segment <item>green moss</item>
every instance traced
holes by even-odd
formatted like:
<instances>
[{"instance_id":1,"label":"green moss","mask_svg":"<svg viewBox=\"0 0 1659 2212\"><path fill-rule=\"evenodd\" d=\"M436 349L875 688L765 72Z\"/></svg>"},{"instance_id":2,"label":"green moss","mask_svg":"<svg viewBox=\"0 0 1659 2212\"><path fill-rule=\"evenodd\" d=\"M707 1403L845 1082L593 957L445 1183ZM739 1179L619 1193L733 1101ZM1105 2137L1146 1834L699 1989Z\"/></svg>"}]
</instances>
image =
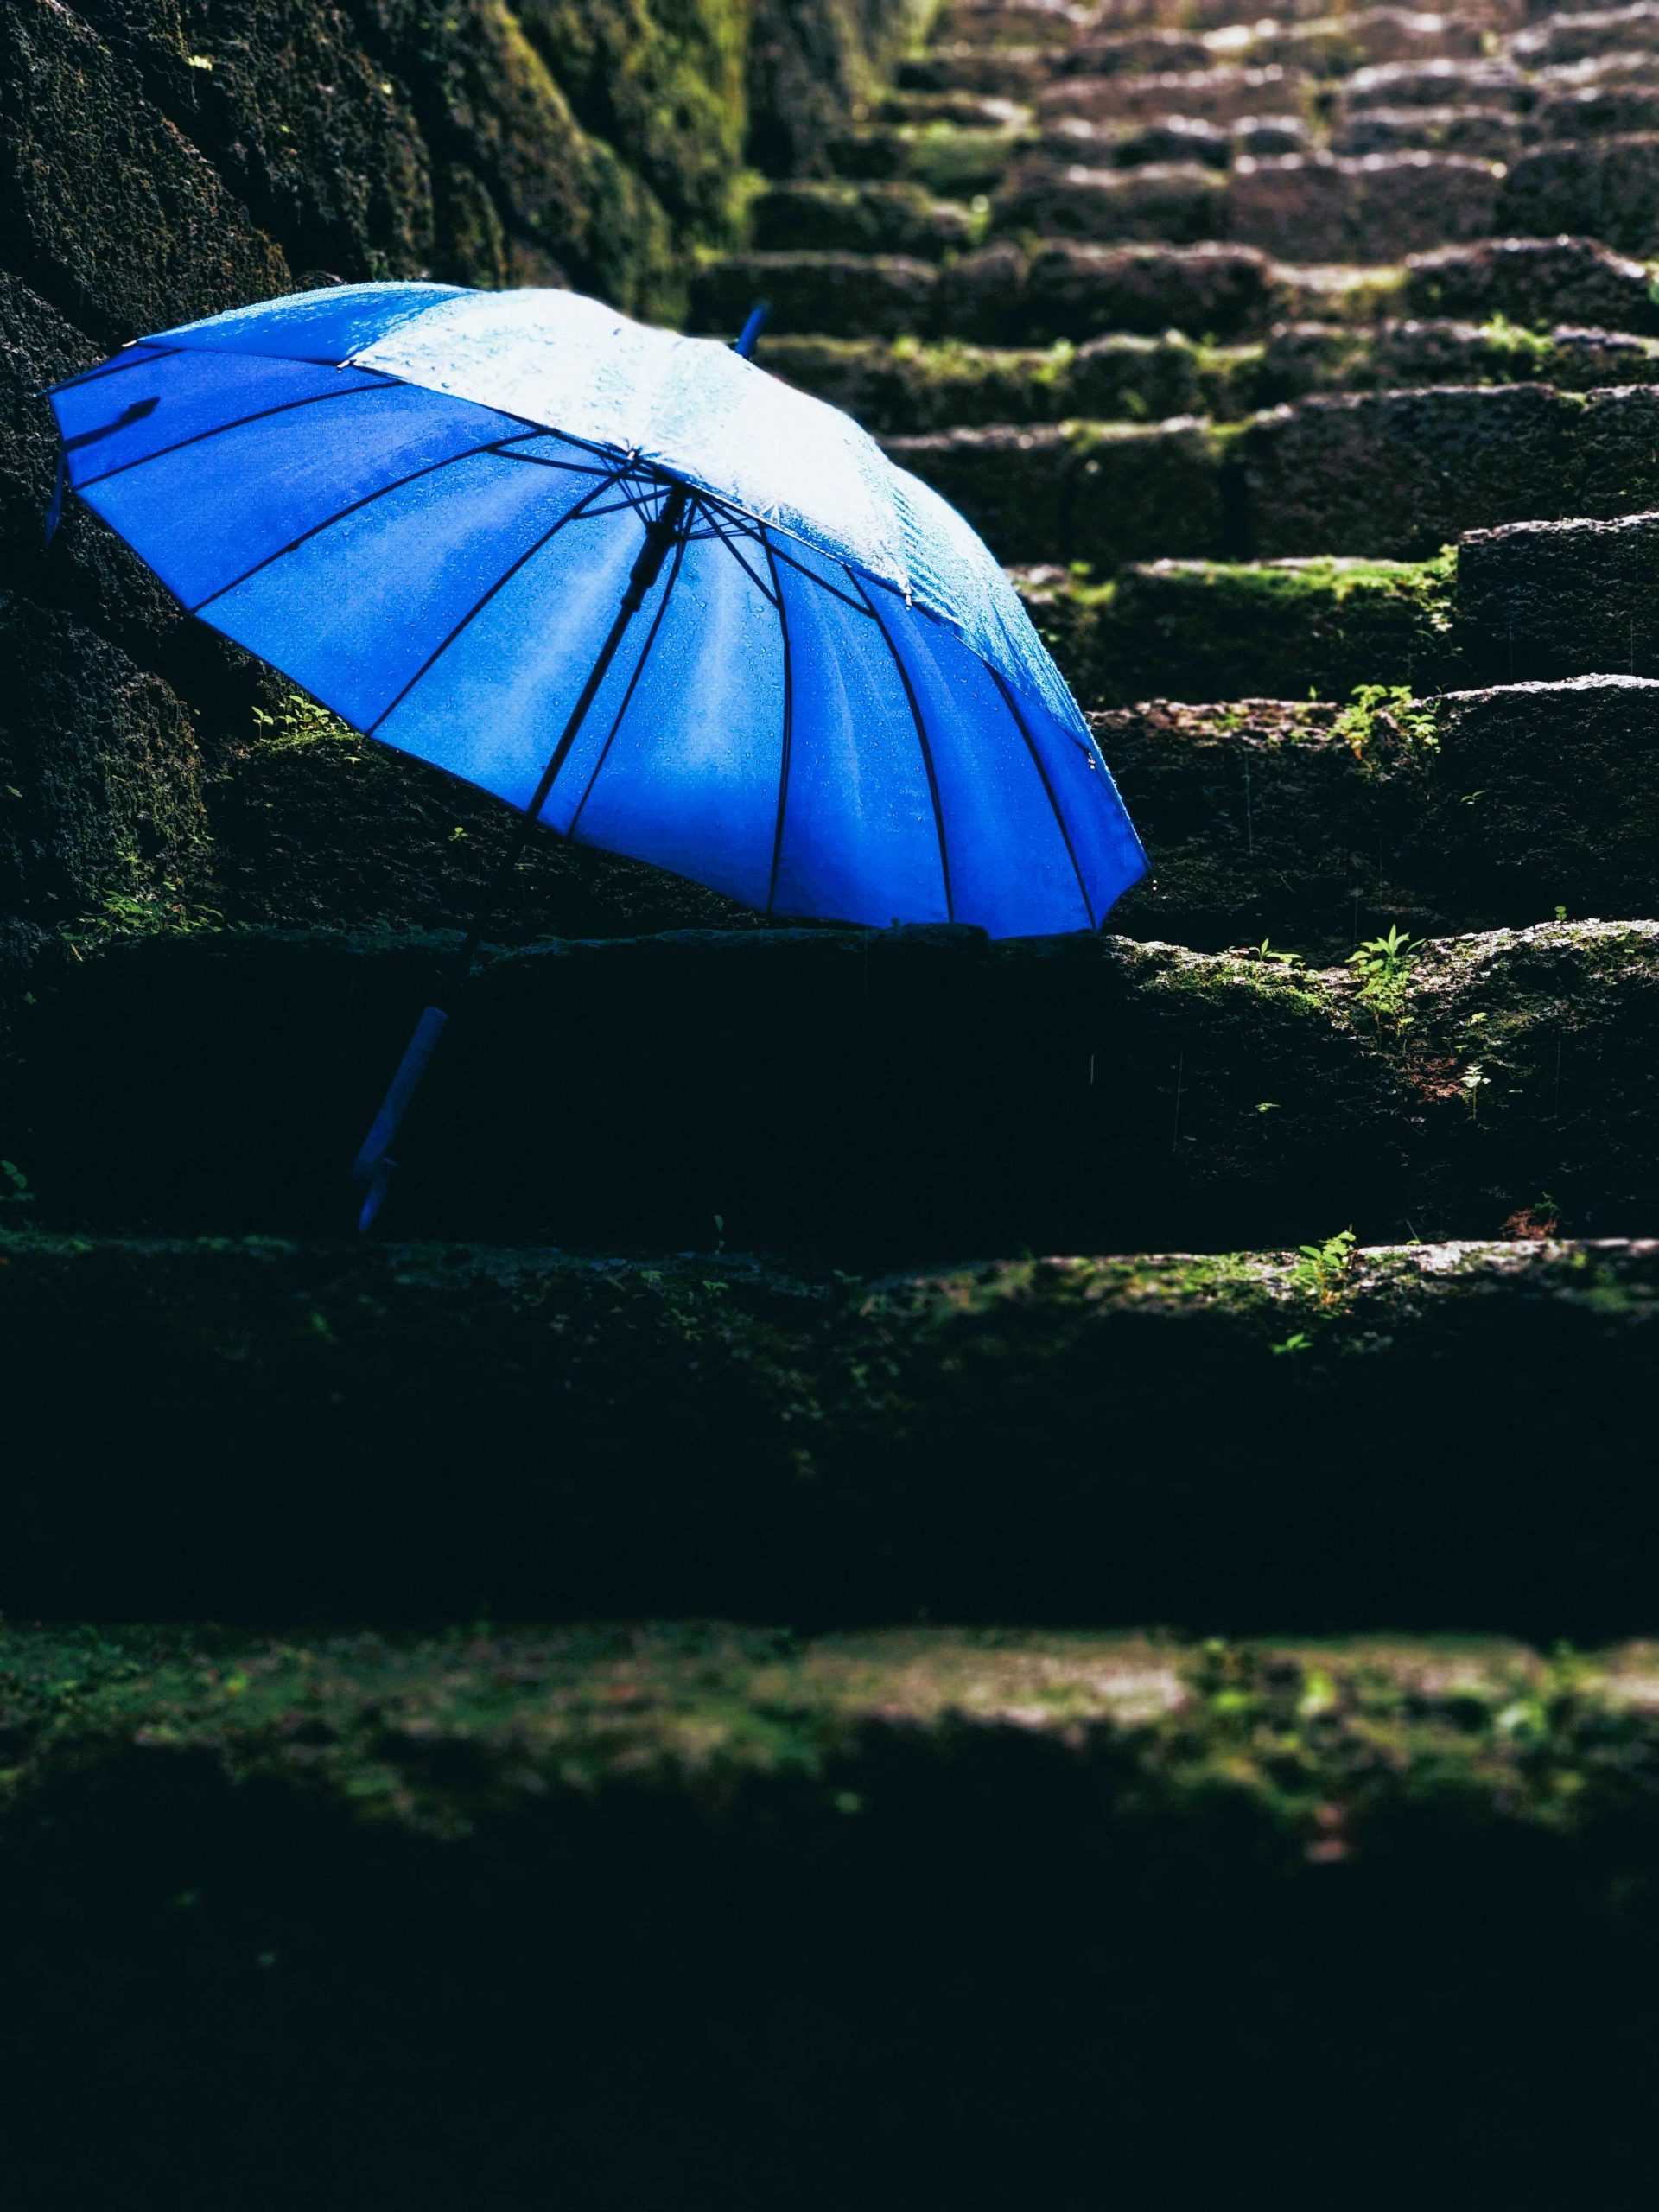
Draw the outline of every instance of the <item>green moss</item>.
<instances>
[{"instance_id":1,"label":"green moss","mask_svg":"<svg viewBox=\"0 0 1659 2212\"><path fill-rule=\"evenodd\" d=\"M1164 696L1197 702L1243 697L1343 697L1363 684L1421 693L1446 686L1461 673L1455 628L1456 553L1452 548L1432 560L1416 563L1328 558L1256 563L1164 560L1124 569L1114 591L1042 579L1037 617L1074 686L1090 705L1108 705Z\"/></svg>"}]
</instances>

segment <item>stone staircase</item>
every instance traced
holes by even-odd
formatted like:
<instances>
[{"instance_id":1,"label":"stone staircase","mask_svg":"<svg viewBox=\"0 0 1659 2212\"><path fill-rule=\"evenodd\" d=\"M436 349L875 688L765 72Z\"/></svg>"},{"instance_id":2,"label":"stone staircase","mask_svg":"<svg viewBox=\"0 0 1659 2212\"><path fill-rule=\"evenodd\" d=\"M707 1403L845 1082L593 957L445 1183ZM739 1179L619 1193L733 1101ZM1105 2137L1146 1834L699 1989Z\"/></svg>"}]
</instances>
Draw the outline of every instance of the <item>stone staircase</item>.
<instances>
[{"instance_id":1,"label":"stone staircase","mask_svg":"<svg viewBox=\"0 0 1659 2212\"><path fill-rule=\"evenodd\" d=\"M18 1791L22 1896L94 1893L99 1818L122 1823L143 1873L107 1908L122 1942L191 1961L195 2069L280 2126L282 2038L236 1978L259 1968L348 2088L352 2036L384 2040L416 2095L490 2117L467 2158L430 2171L389 2118L338 2201L543 2202L543 2105L584 2206L1102 2203L1121 2185L1195 2206L1236 2185L1240 2140L1294 2075L1306 2107L1274 2159L1290 2201L1638 2204L1628 2184L1653 2037L1655 1686L1653 1630L1652 1387L1659 1255L1659 6L1281 7L1243 22L1232 0L957 0L804 174L758 183L742 246L697 257L691 320L721 337L769 298L765 365L850 411L970 517L1008 566L1095 726L1154 863L1099 938L991 944L969 930L776 929L695 887L551 844L533 855L412 1126L383 1243L349 1243L343 1166L504 832L493 804L365 743L143 610L162 667L230 733L208 747L165 683L122 659L124 573L96 656L65 614L0 615L19 722L79 732L89 665L119 738L72 744L27 787L35 835L1 852L29 922L0 941L10 1020L0 1124L0 1325L14 1465L0 1511L0 1789ZM52 1915L16 1938L48 1980L105 1993L43 2039L143 2037L143 1978L107 1995L94 1932ZM1584 2028L1545 2118L1516 2089L1513 2017L1538 1993ZM550 2091L506 2032L568 1971L573 2010ZM1354 2160L1351 2069L1431 2158ZM142 2068L118 2108L159 2201L171 2171ZM441 2067L397 2007L472 2023L477 2050ZM163 888L140 903L92 895L130 844ZM134 1615L219 1628L73 1636L38 1623ZM1421 2112L1421 2051L1467 2093L1452 2116ZM280 2150L270 2202L332 2201ZM1211 2122L1174 2173L1195 2066ZM50 2094L51 2064L13 2035L0 2060ZM94 599L111 556L83 533L68 548ZM645 2086L631 2103L593 2053L628 2049ZM581 1909L526 1905L556 1865ZM401 1947L425 1926L437 2000Z\"/></svg>"}]
</instances>

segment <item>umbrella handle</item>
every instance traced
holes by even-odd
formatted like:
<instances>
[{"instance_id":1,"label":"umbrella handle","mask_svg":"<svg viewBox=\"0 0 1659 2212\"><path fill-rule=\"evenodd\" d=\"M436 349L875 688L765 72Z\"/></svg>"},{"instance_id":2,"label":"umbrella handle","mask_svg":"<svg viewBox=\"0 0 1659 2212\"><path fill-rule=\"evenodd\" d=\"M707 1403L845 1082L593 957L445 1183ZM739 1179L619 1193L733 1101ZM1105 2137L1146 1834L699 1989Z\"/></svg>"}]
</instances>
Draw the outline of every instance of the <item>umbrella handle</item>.
<instances>
[{"instance_id":1,"label":"umbrella handle","mask_svg":"<svg viewBox=\"0 0 1659 2212\"><path fill-rule=\"evenodd\" d=\"M359 1233L370 1229L383 1203L396 1162L386 1156L449 1017L446 1010L429 1005L421 1014L385 1097L353 1163L353 1180L364 1192L358 1223Z\"/></svg>"}]
</instances>

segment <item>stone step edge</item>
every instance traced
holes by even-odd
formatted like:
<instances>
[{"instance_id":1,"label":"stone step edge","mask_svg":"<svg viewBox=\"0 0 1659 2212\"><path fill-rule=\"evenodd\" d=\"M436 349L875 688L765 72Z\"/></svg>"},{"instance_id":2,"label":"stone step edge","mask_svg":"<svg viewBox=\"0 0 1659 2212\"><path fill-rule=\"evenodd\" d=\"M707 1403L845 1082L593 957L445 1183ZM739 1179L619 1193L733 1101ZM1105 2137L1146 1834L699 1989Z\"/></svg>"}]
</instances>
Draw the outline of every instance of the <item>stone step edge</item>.
<instances>
[{"instance_id":1,"label":"stone step edge","mask_svg":"<svg viewBox=\"0 0 1659 2212\"><path fill-rule=\"evenodd\" d=\"M1344 1247L1308 1272L1308 1247L1231 1253L1160 1252L989 1258L894 1274L812 1274L756 1255L713 1251L597 1256L546 1245L510 1246L480 1242L334 1240L259 1235L175 1237L60 1232L0 1226L0 1304L72 1288L74 1277L130 1268L196 1267L204 1280L240 1278L257 1290L304 1278L320 1286L374 1280L413 1299L474 1294L518 1300L532 1283L564 1286L576 1297L627 1290L668 1306L683 1297L723 1313L774 1305L805 1321L901 1316L921 1325L1042 1297L1085 1308L1090 1320L1216 1313L1246 1329L1274 1331L1288 1318L1333 1323L1325 1348L1336 1356L1374 1356L1384 1346L1375 1328L1382 1317L1427 1325L1435 1304L1465 1294L1472 1285L1586 1302L1619 1320L1659 1317L1659 1237L1554 1238L1530 1224L1515 1237Z\"/></svg>"},{"instance_id":2,"label":"stone step edge","mask_svg":"<svg viewBox=\"0 0 1659 2212\"><path fill-rule=\"evenodd\" d=\"M357 1631L257 1636L178 1627L0 1625L0 1722L9 1754L0 1781L0 1826L25 1816L36 1798L136 1755L152 1769L152 1788L210 1772L321 1797L375 1826L462 1840L514 1819L529 1792L581 1802L610 1791L683 1798L712 1826L780 1780L831 1825L890 1811L887 1783L937 1762L941 1782L978 1741L1092 1767L1109 1745L1120 1765L1102 1812L1145 1814L1149 1801L1201 1827L1216 1789L1262 1822L1255 1840L1289 1871L1387 1853L1389 1820L1402 1804L1460 1789L1460 1818L1486 1827L1591 1836L1649 1801L1659 1745L1659 1647L1647 1641L1548 1655L1500 1637L1179 1640L1159 1633L890 1628L807 1637L715 1622L554 1629L478 1626L415 1639ZM1596 1772L1593 1791L1563 1787L1582 1768Z\"/></svg>"}]
</instances>

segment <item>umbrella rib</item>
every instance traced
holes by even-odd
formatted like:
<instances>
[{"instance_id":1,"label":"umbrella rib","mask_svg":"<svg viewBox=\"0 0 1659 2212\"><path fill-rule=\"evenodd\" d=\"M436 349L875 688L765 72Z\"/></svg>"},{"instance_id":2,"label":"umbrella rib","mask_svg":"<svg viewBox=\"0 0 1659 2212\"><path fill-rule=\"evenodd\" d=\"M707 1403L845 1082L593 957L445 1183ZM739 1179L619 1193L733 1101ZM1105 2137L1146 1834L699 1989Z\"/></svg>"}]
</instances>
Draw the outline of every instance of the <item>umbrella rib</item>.
<instances>
[{"instance_id":1,"label":"umbrella rib","mask_svg":"<svg viewBox=\"0 0 1659 2212\"><path fill-rule=\"evenodd\" d=\"M577 519L584 508L617 479L613 477L600 483L502 572L453 627L373 721L365 726L363 734L371 738L493 597L570 522Z\"/></svg>"},{"instance_id":2,"label":"umbrella rib","mask_svg":"<svg viewBox=\"0 0 1659 2212\"><path fill-rule=\"evenodd\" d=\"M765 583L744 557L734 536L711 521L709 536L721 543L745 574L766 599L776 604L772 589Z\"/></svg>"},{"instance_id":3,"label":"umbrella rib","mask_svg":"<svg viewBox=\"0 0 1659 2212\"><path fill-rule=\"evenodd\" d=\"M865 601L892 657L908 702L926 776L936 832L948 921L955 921L954 906L943 810L933 757L918 698L895 641L861 581L849 570L845 570Z\"/></svg>"},{"instance_id":4,"label":"umbrella rib","mask_svg":"<svg viewBox=\"0 0 1659 2212\"><path fill-rule=\"evenodd\" d=\"M667 611L669 601L680 572L686 542L683 536L676 543L674 556L660 602L653 616L638 659L588 783L574 811L565 836L574 838L578 823L628 710Z\"/></svg>"},{"instance_id":5,"label":"umbrella rib","mask_svg":"<svg viewBox=\"0 0 1659 2212\"><path fill-rule=\"evenodd\" d=\"M762 527L762 538L773 562L780 562L795 569L814 585L836 599L853 611L868 619L874 619L873 611L868 604L849 594L772 543Z\"/></svg>"},{"instance_id":6,"label":"umbrella rib","mask_svg":"<svg viewBox=\"0 0 1659 2212\"><path fill-rule=\"evenodd\" d=\"M415 481L483 453L499 450L499 441L490 441L431 462L381 486L307 529L188 609L194 614L236 588L273 563L296 550L300 546L384 497Z\"/></svg>"},{"instance_id":7,"label":"umbrella rib","mask_svg":"<svg viewBox=\"0 0 1659 2212\"><path fill-rule=\"evenodd\" d=\"M760 540L766 554L773 581L782 645L783 677L782 721L779 788L771 868L765 912L770 917L775 900L780 866L791 763L793 729L793 681L792 652L785 600L777 563L779 556L764 525L760 525Z\"/></svg>"},{"instance_id":8,"label":"umbrella rib","mask_svg":"<svg viewBox=\"0 0 1659 2212\"><path fill-rule=\"evenodd\" d=\"M392 378L382 378L376 382L315 394L255 412L214 426L84 480L73 488L81 493L106 480L256 422L302 408L345 397L400 388Z\"/></svg>"},{"instance_id":9,"label":"umbrella rib","mask_svg":"<svg viewBox=\"0 0 1659 2212\"><path fill-rule=\"evenodd\" d=\"M1091 931L1098 926L1075 848L1050 779L1026 721L1004 677L990 663L983 663L1001 696L1009 715L1025 743L1049 802L1075 875Z\"/></svg>"}]
</instances>

